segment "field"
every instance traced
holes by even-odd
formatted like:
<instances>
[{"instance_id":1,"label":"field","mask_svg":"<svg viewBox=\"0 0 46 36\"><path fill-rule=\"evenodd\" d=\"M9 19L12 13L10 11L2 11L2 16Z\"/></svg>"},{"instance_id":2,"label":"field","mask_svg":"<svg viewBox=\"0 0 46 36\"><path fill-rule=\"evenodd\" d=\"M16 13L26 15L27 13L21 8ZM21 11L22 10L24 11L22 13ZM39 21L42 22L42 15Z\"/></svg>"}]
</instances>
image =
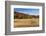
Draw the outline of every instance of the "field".
<instances>
[{"instance_id":1,"label":"field","mask_svg":"<svg viewBox=\"0 0 46 36\"><path fill-rule=\"evenodd\" d=\"M33 18L31 19L14 19L14 28L17 27L38 27L39 25L39 18Z\"/></svg>"}]
</instances>

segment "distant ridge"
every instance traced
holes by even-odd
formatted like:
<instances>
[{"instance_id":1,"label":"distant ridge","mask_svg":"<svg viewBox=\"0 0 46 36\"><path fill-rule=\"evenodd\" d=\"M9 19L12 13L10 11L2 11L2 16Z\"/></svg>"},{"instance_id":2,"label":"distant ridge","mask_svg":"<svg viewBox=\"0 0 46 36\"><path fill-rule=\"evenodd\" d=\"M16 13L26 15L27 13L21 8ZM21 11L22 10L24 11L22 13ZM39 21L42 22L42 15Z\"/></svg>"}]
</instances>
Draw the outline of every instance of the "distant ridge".
<instances>
[{"instance_id":1,"label":"distant ridge","mask_svg":"<svg viewBox=\"0 0 46 36\"><path fill-rule=\"evenodd\" d=\"M39 18L39 15L35 16L37 15L30 15L22 13L16 12L14 12L14 18L17 18L15 17L20 18L24 18L22 17L27 18Z\"/></svg>"},{"instance_id":2,"label":"distant ridge","mask_svg":"<svg viewBox=\"0 0 46 36\"><path fill-rule=\"evenodd\" d=\"M18 12L14 12L14 13L18 13L26 15L30 15L31 14L27 14ZM38 15L31 15L34 16L40 16Z\"/></svg>"}]
</instances>

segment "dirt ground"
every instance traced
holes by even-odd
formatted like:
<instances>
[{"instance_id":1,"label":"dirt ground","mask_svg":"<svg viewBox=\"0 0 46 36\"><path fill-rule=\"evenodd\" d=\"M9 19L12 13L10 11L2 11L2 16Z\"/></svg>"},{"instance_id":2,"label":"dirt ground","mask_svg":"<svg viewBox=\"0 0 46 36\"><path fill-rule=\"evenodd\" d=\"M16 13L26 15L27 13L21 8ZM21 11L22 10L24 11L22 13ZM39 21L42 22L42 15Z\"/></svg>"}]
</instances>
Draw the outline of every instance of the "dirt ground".
<instances>
[{"instance_id":1,"label":"dirt ground","mask_svg":"<svg viewBox=\"0 0 46 36\"><path fill-rule=\"evenodd\" d=\"M33 19L14 19L14 28L19 27L38 27L39 25L39 19L37 17L36 19L32 18Z\"/></svg>"}]
</instances>

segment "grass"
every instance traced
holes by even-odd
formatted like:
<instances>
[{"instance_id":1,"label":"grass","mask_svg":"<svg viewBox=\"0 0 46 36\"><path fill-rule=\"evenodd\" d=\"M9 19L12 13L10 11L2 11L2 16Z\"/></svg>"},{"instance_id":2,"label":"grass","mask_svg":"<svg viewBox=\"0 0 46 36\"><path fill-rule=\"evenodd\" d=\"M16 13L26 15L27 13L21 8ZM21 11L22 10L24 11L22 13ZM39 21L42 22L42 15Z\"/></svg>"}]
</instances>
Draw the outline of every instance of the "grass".
<instances>
[{"instance_id":1,"label":"grass","mask_svg":"<svg viewBox=\"0 0 46 36\"><path fill-rule=\"evenodd\" d=\"M39 25L39 19L37 18L33 18L31 19L14 19L14 27L38 27Z\"/></svg>"}]
</instances>

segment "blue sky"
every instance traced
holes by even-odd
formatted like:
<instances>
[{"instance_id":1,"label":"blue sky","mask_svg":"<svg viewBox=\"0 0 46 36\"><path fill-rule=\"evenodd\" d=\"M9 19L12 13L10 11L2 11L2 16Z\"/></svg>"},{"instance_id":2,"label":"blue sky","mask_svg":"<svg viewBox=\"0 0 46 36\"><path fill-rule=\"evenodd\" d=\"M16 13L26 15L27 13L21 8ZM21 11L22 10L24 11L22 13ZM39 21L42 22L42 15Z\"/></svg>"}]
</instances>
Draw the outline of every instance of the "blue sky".
<instances>
[{"instance_id":1,"label":"blue sky","mask_svg":"<svg viewBox=\"0 0 46 36\"><path fill-rule=\"evenodd\" d=\"M14 8L14 11L21 13L27 14L30 15L39 15L39 9L27 8Z\"/></svg>"}]
</instances>

